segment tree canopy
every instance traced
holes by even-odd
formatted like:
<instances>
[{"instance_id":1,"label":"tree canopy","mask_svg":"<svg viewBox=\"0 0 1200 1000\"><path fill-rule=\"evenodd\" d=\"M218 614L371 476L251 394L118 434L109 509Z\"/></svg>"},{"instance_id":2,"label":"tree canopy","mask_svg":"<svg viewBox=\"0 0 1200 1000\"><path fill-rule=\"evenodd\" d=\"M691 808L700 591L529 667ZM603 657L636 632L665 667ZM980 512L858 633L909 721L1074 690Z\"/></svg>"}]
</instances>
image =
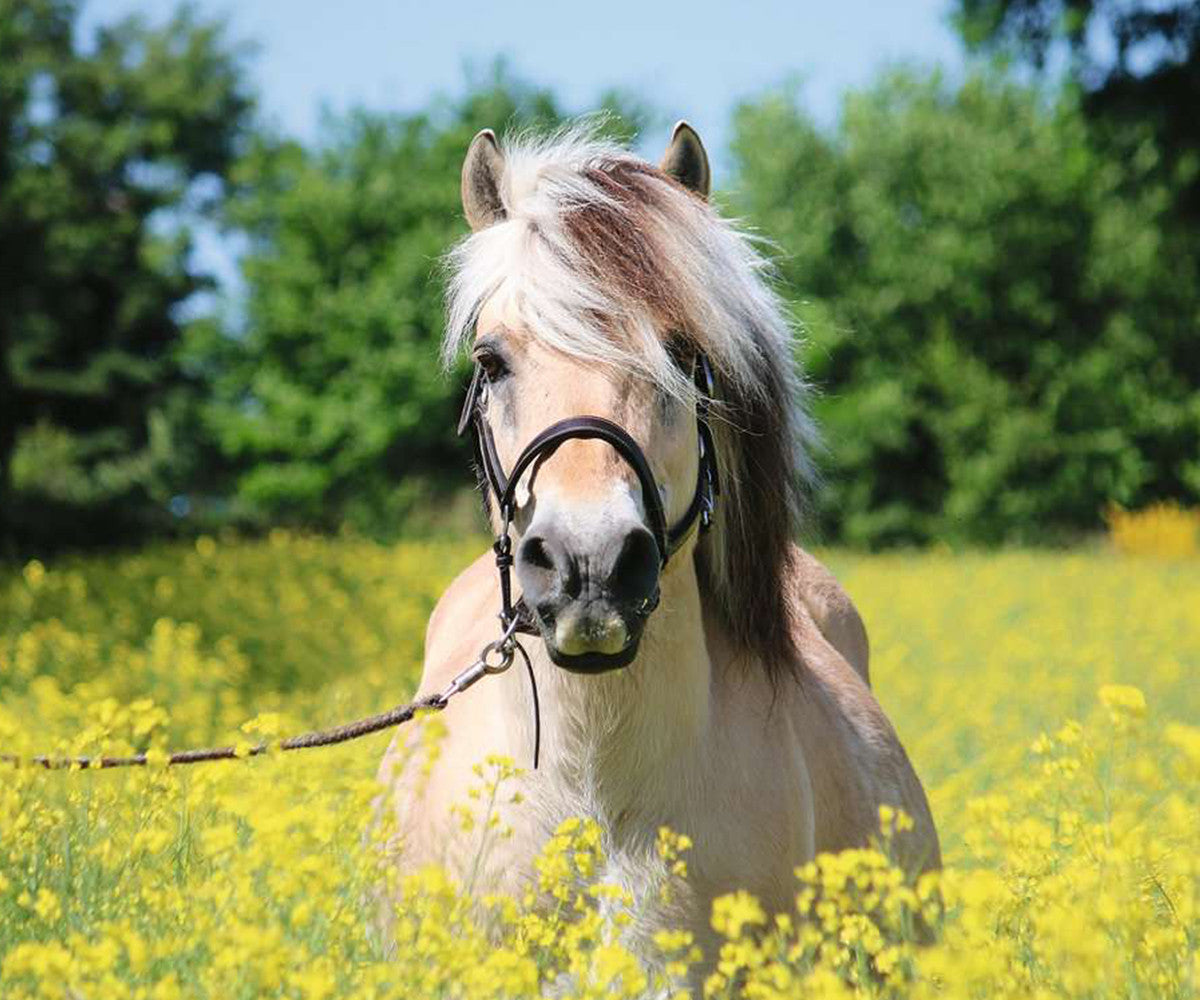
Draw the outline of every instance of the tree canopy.
<instances>
[{"instance_id":1,"label":"tree canopy","mask_svg":"<svg viewBox=\"0 0 1200 1000\"><path fill-rule=\"evenodd\" d=\"M43 544L117 537L125 530L139 530L162 512L162 473L172 460L168 418L173 396L185 384L172 354L182 331L179 307L208 282L191 267L189 234L179 213L206 209L200 181L220 182L234 162L252 107L238 52L227 42L221 24L203 22L184 9L161 28L151 29L135 17L99 30L85 47L76 36L77 4L68 0L0 0L0 335L0 546L18 534L40 536Z\"/></svg>"},{"instance_id":2,"label":"tree canopy","mask_svg":"<svg viewBox=\"0 0 1200 1000\"><path fill-rule=\"evenodd\" d=\"M1083 94L1082 109L1097 129L1096 135L1118 153L1126 154L1148 134L1152 135L1161 155L1160 171L1178 180L1177 209L1185 226L1200 222L1200 42L1200 5L1193 0L1129 0L1119 3L1096 0L957 0L956 19L965 42L974 50L998 53L1044 72L1061 65L1066 76Z\"/></svg>"},{"instance_id":3,"label":"tree canopy","mask_svg":"<svg viewBox=\"0 0 1200 1000\"><path fill-rule=\"evenodd\" d=\"M170 524L353 525L380 535L402 529L416 503L463 486L467 450L452 436L462 383L441 373L442 255L461 234L460 161L472 135L482 126L552 128L565 118L553 94L497 69L413 114L355 111L328 119L318 140L305 144L275 133L256 118L242 48L186 8L158 28L130 18L80 40L74 0L0 0L0 543L36 548L140 537ZM847 97L835 126L817 126L794 90L773 91L741 105L734 116L733 173L716 197L776 245L780 286L807 332L801 360L820 391L819 416L827 430L826 485L817 504L826 539L868 545L1061 541L1099 528L1106 505L1200 498L1200 156L1196 136L1196 21L1191 5L1099 5L1083 0L959 0L959 22L968 44L1037 67L1057 48L1067 53L1065 80L995 66L955 83L924 69L891 70ZM191 221L206 217L243 243L238 299L199 315L195 293L213 286L191 254ZM610 98L611 126L629 136L650 115L633 100ZM1119 42L1107 63L1091 42L1101 21ZM166 514L172 496L194 511L179 522Z\"/></svg>"},{"instance_id":4,"label":"tree canopy","mask_svg":"<svg viewBox=\"0 0 1200 1000\"><path fill-rule=\"evenodd\" d=\"M956 87L933 73L901 71L848 98L836 132L825 134L807 117L793 94L781 93L742 107L736 115L737 206L782 248L781 278L810 336L805 363L824 394L820 409L830 439L822 507L830 536L867 544L1057 540L1100 527L1106 503L1139 504L1166 497L1200 498L1200 360L1195 333L1200 315L1195 254L1171 226L1174 192L1157 171L1158 151L1148 136L1128 163L1108 155L1094 144L1077 101L1067 94L1052 100L999 74L981 74Z\"/></svg>"}]
</instances>

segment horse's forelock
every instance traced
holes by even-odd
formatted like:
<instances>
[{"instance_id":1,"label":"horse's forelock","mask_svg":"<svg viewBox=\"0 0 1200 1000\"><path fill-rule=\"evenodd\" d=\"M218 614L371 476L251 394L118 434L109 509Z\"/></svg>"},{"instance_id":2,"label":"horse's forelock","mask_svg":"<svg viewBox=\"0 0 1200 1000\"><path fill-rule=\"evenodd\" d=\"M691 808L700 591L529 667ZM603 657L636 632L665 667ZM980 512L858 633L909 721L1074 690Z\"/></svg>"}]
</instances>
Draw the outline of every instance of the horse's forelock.
<instances>
[{"instance_id":1,"label":"horse's forelock","mask_svg":"<svg viewBox=\"0 0 1200 1000\"><path fill-rule=\"evenodd\" d=\"M792 329L781 304L763 276L769 267L750 239L682 186L631 154L588 137L585 128L542 140L523 137L506 143L505 221L469 236L452 251L446 358L451 360L468 339L483 302L497 294L508 296L530 332L552 347L605 366L617 366L651 380L672 395L690 395L691 387L666 349L665 335L680 336L711 359L719 379L714 424L725 490L712 536L704 542L697 562L709 600L737 642L778 678L795 668L788 600L791 544L798 530L805 484L812 478L805 456L817 443L804 407L805 390L792 369Z\"/></svg>"}]
</instances>

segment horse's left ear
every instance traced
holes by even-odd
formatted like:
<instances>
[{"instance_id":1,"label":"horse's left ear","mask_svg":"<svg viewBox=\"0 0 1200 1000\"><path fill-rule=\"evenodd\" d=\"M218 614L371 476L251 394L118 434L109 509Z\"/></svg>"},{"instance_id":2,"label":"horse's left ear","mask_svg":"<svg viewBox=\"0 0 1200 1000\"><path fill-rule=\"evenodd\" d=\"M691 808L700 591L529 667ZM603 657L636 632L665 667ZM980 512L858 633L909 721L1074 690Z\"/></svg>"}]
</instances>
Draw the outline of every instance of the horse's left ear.
<instances>
[{"instance_id":1,"label":"horse's left ear","mask_svg":"<svg viewBox=\"0 0 1200 1000\"><path fill-rule=\"evenodd\" d=\"M661 170L704 199L709 195L711 179L708 157L698 134L687 122L681 120L674 128L671 141L660 163Z\"/></svg>"}]
</instances>

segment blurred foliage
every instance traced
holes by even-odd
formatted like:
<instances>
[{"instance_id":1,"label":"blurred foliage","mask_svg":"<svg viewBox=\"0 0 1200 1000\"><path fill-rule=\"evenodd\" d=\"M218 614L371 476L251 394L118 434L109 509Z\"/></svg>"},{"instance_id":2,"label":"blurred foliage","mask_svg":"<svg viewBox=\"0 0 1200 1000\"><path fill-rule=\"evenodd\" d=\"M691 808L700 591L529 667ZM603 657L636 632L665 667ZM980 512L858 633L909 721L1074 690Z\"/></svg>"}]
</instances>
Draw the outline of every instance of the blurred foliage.
<instances>
[{"instance_id":1,"label":"blurred foliage","mask_svg":"<svg viewBox=\"0 0 1200 1000\"><path fill-rule=\"evenodd\" d=\"M442 328L442 253L464 232L459 197L460 158L479 127L553 129L566 115L551 93L515 78L502 62L469 79L465 95L408 115L359 111L327 119L318 141L303 146L254 122L241 49L186 8L158 29L133 18L100 30L88 46L74 39L78 4L64 0L0 0L0 456L0 551L131 540L177 525L195 532L225 525L351 527L379 536L413 531L448 508L461 525L463 504L446 501L466 484L467 448L452 435L463 379L443 376L436 359ZM1168 5L1159 12L1037 0L960 0L957 19L966 43L1039 66L1057 44L1071 54L1066 83L1018 84L1018 74L997 67L954 85L922 70L893 70L847 98L836 126L819 129L790 89L743 104L734 117L734 190L721 197L780 248L782 285L811 338L802 361L824 393L818 409L830 440L821 510L825 537L856 544L1058 542L1101 530L1107 507L1200 500L1200 147L1193 108L1196 16ZM213 287L192 261L189 226L206 217L245 241L242 299L201 316L196 293ZM604 96L611 130L631 138L653 115L631 94ZM1096 23L1120 42L1112 65L1096 63ZM1104 96L1155 79L1166 82L1122 104Z\"/></svg>"},{"instance_id":2,"label":"blurred foliage","mask_svg":"<svg viewBox=\"0 0 1200 1000\"><path fill-rule=\"evenodd\" d=\"M201 21L185 8L156 30L134 17L99 30L84 45L75 32L78 4L69 0L0 0L0 332L0 550L19 536L27 545L81 544L143 532L162 516L165 494L179 448L171 433L185 383L171 353L181 333L179 305L207 284L189 266L190 241L183 214L202 215L217 198L251 112L238 50L228 44L221 24Z\"/></svg>"},{"instance_id":3,"label":"blurred foliage","mask_svg":"<svg viewBox=\"0 0 1200 1000\"><path fill-rule=\"evenodd\" d=\"M1060 62L1069 80L1084 93L1084 110L1097 128L1097 134L1117 152L1149 133L1161 149L1165 166L1171 170L1190 164L1191 182L1180 190L1179 207L1190 223L1200 222L1200 184L1195 161L1200 155L1200 59L1200 5L1193 0L1127 0L1117 3L1094 0L957 0L955 19L964 40L971 49L995 52L1038 70L1057 72Z\"/></svg>"},{"instance_id":4,"label":"blurred foliage","mask_svg":"<svg viewBox=\"0 0 1200 1000\"><path fill-rule=\"evenodd\" d=\"M1197 244L1170 224L1175 190L1159 169L1159 152L1148 136L1127 160L1097 148L1078 104L1068 93L1054 97L990 71L954 87L936 74L897 69L848 99L833 134L818 129L789 91L740 107L736 121L737 208L782 247L781 278L811 339L803 360L824 394L818 413L828 433L827 485L820 503L828 534L856 544L1056 542L1099 529L1107 502L1135 507L1162 498L1200 499L1200 352L1195 349L1200 306Z\"/></svg>"},{"instance_id":5,"label":"blurred foliage","mask_svg":"<svg viewBox=\"0 0 1200 1000\"><path fill-rule=\"evenodd\" d=\"M1136 78L1172 78L1178 86L1185 83L1188 68L1194 67L1200 38L1200 11L1190 0L1126 0L1120 4L1096 0L957 0L953 18L964 40L970 48L1003 50L1040 68L1048 66L1057 48L1065 47L1069 70L1080 84L1094 91Z\"/></svg>"}]
</instances>

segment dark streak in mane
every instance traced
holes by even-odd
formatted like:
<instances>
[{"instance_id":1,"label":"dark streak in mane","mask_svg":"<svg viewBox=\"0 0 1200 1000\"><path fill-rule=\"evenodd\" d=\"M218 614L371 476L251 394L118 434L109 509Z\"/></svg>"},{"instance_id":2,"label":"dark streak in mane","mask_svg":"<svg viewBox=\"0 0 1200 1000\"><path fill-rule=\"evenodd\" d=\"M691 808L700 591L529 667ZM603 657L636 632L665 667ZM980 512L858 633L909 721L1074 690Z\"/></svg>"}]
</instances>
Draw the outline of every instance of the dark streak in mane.
<instances>
[{"instance_id":1,"label":"dark streak in mane","mask_svg":"<svg viewBox=\"0 0 1200 1000\"><path fill-rule=\"evenodd\" d=\"M614 203L598 201L574 207L564 214L564 224L574 245L588 265L597 283L616 282L623 297L641 302L661 324L672 330L682 322L683 310L667 267L650 240L643 215L649 194L644 178L655 173L650 166L618 161L606 169L590 168L583 171L585 177Z\"/></svg>"},{"instance_id":2,"label":"dark streak in mane","mask_svg":"<svg viewBox=\"0 0 1200 1000\"><path fill-rule=\"evenodd\" d=\"M749 325L744 334L755 339L755 372L749 385L728 377L720 378L717 395L723 417L715 426L727 486L725 502L718 510L718 530L700 545L696 566L709 609L719 615L736 644L763 663L773 683L801 674L793 636L792 544L798 532L803 483L793 451L791 357L774 345L766 332ZM572 241L597 282L617 285L615 299L635 300L648 310L664 333L681 330L694 349L706 349L701 336L696 335L698 317L689 316L668 254L656 245L652 233L678 215L677 184L651 165L623 159L587 168L583 176L611 200L569 207L562 219ZM711 546L723 543L722 572L718 570Z\"/></svg>"},{"instance_id":3,"label":"dark streak in mane","mask_svg":"<svg viewBox=\"0 0 1200 1000\"><path fill-rule=\"evenodd\" d=\"M799 530L799 514L803 504L801 478L795 466L786 408L778 405L793 387L779 370L766 363L760 375L769 395L732 392L723 398L732 422L716 434L729 440L719 449L723 460L737 462L735 469L723 470L727 479L736 478L738 512L734 517L728 507L718 510L719 539L723 539L724 581L716 579L711 551L702 545L696 561L702 587L716 605L737 645L760 658L773 682L800 675L798 656L793 637L793 544Z\"/></svg>"}]
</instances>

